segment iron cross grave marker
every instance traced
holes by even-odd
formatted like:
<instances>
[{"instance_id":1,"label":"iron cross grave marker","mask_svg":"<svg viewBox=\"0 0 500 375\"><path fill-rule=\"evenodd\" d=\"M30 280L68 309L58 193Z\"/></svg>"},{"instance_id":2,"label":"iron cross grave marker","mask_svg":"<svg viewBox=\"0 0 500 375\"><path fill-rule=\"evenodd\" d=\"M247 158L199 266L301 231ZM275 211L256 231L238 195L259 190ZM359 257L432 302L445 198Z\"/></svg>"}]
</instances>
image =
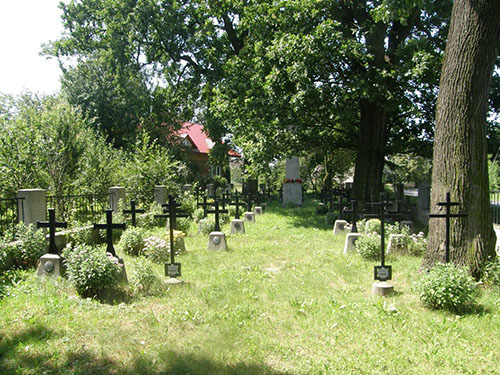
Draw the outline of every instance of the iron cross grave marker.
<instances>
[{"instance_id":1,"label":"iron cross grave marker","mask_svg":"<svg viewBox=\"0 0 500 375\"><path fill-rule=\"evenodd\" d=\"M55 240L55 236L56 228L67 228L67 222L56 222L55 208L48 208L49 218L49 222L43 222L37 221L37 228L49 228L49 244L48 253L53 254L59 254L56 244Z\"/></svg>"},{"instance_id":2,"label":"iron cross grave marker","mask_svg":"<svg viewBox=\"0 0 500 375\"><path fill-rule=\"evenodd\" d=\"M113 217L112 219L113 209L106 209L106 223L94 223L93 226L95 230L99 230L106 229L106 233L107 251L115 257L117 257L113 244L113 229L122 229L122 230L126 229L126 223L113 223Z\"/></svg>"}]
</instances>

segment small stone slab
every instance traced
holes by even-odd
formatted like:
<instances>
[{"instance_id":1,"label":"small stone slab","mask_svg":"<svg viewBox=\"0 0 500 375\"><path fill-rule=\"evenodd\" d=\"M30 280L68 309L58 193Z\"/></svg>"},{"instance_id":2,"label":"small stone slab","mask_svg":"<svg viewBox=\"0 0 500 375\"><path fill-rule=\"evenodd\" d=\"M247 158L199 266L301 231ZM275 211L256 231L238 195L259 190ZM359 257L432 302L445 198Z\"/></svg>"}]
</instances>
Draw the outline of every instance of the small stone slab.
<instances>
[{"instance_id":1,"label":"small stone slab","mask_svg":"<svg viewBox=\"0 0 500 375\"><path fill-rule=\"evenodd\" d=\"M54 277L62 276L63 271L62 264L62 259L59 255L47 253L40 257L40 260L37 269L37 276L47 276Z\"/></svg>"},{"instance_id":2,"label":"small stone slab","mask_svg":"<svg viewBox=\"0 0 500 375\"><path fill-rule=\"evenodd\" d=\"M225 233L221 232L211 232L209 235L208 246L208 250L227 250L227 245L225 235Z\"/></svg>"},{"instance_id":3,"label":"small stone slab","mask_svg":"<svg viewBox=\"0 0 500 375\"><path fill-rule=\"evenodd\" d=\"M356 251L355 247L355 243L362 235L359 233L348 233L346 239L344 249L344 254L350 253Z\"/></svg>"},{"instance_id":4,"label":"small stone slab","mask_svg":"<svg viewBox=\"0 0 500 375\"><path fill-rule=\"evenodd\" d=\"M375 282L372 286L372 294L375 295L386 296L392 294L394 291L394 286L390 283L386 281L377 281L379 282Z\"/></svg>"},{"instance_id":5,"label":"small stone slab","mask_svg":"<svg viewBox=\"0 0 500 375\"><path fill-rule=\"evenodd\" d=\"M264 271L269 272L275 273L280 271L280 268L276 267L267 267L269 268L265 268Z\"/></svg>"},{"instance_id":6,"label":"small stone slab","mask_svg":"<svg viewBox=\"0 0 500 375\"><path fill-rule=\"evenodd\" d=\"M402 254L407 254L408 252L408 243L405 235L399 234L390 234L388 242L387 253Z\"/></svg>"},{"instance_id":7,"label":"small stone slab","mask_svg":"<svg viewBox=\"0 0 500 375\"><path fill-rule=\"evenodd\" d=\"M245 229L243 220L239 219L233 219L231 223L231 234L241 233L245 233Z\"/></svg>"},{"instance_id":8,"label":"small stone slab","mask_svg":"<svg viewBox=\"0 0 500 375\"><path fill-rule=\"evenodd\" d=\"M243 216L244 216L244 222L253 223L255 223L255 214L252 212L245 212Z\"/></svg>"},{"instance_id":9,"label":"small stone slab","mask_svg":"<svg viewBox=\"0 0 500 375\"><path fill-rule=\"evenodd\" d=\"M261 215L263 214L263 210L262 206L255 206L254 209L254 214L257 215Z\"/></svg>"},{"instance_id":10,"label":"small stone slab","mask_svg":"<svg viewBox=\"0 0 500 375\"><path fill-rule=\"evenodd\" d=\"M344 220L336 220L334 225L333 234L334 235L343 235L347 234L348 230L348 222Z\"/></svg>"},{"instance_id":11,"label":"small stone slab","mask_svg":"<svg viewBox=\"0 0 500 375\"><path fill-rule=\"evenodd\" d=\"M184 281L177 278L169 278L165 281L165 285L166 284L170 286L171 285L181 285L185 283Z\"/></svg>"}]
</instances>

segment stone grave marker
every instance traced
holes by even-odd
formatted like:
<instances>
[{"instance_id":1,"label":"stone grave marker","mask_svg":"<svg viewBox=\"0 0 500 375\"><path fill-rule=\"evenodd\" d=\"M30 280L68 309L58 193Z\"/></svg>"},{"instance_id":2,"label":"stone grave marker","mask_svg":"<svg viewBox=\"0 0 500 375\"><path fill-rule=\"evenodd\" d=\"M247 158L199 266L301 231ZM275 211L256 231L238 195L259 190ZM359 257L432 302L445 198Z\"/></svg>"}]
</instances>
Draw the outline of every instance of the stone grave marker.
<instances>
[{"instance_id":1,"label":"stone grave marker","mask_svg":"<svg viewBox=\"0 0 500 375\"><path fill-rule=\"evenodd\" d=\"M344 253L354 252L355 248L355 243L360 236L362 235L358 233L357 225L358 215L359 215L358 208L358 200L351 200L351 209L344 207L343 211L347 214L351 214L351 233L347 234L346 240L344 248Z\"/></svg>"},{"instance_id":2,"label":"stone grave marker","mask_svg":"<svg viewBox=\"0 0 500 375\"><path fill-rule=\"evenodd\" d=\"M56 228L67 228L67 222L56 222L55 208L48 208L49 216L49 222L37 222L37 228L49 228L49 241L48 252L40 258L40 262L37 268L37 276L62 276L63 270L62 259L57 248L55 238Z\"/></svg>"},{"instance_id":3,"label":"stone grave marker","mask_svg":"<svg viewBox=\"0 0 500 375\"><path fill-rule=\"evenodd\" d=\"M302 195L302 182L300 179L300 170L299 157L294 156L286 159L286 174L285 181L283 184L283 204L284 208L289 203L293 204L297 206L301 206L303 202Z\"/></svg>"},{"instance_id":4,"label":"stone grave marker","mask_svg":"<svg viewBox=\"0 0 500 375\"><path fill-rule=\"evenodd\" d=\"M245 229L243 220L240 219L239 211L240 209L240 205L238 192L235 192L234 197L234 203L230 203L230 205L234 205L236 208L235 218L231 222L231 232L232 234L239 233L245 233Z\"/></svg>"},{"instance_id":5,"label":"stone grave marker","mask_svg":"<svg viewBox=\"0 0 500 375\"><path fill-rule=\"evenodd\" d=\"M208 210L207 213L211 213L215 214L215 226L214 231L209 234L208 250L227 250L227 245L225 235L221 230L219 216L222 213L228 213L228 210L219 210L219 202L216 200L214 203L214 210Z\"/></svg>"},{"instance_id":6,"label":"stone grave marker","mask_svg":"<svg viewBox=\"0 0 500 375\"><path fill-rule=\"evenodd\" d=\"M253 205L253 194L251 193L249 193L246 200L247 210L244 214L244 222L251 223L255 223L255 214L252 209Z\"/></svg>"}]
</instances>

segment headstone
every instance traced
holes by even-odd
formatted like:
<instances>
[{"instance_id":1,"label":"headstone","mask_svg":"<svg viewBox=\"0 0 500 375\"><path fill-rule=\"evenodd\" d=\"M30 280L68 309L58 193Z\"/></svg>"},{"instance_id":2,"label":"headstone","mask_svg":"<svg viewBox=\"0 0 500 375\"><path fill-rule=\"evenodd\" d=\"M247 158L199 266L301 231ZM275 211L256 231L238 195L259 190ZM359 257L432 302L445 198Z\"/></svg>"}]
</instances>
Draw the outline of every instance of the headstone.
<instances>
[{"instance_id":1,"label":"headstone","mask_svg":"<svg viewBox=\"0 0 500 375\"><path fill-rule=\"evenodd\" d=\"M255 223L255 216L254 212L245 212L244 215L244 222L251 223Z\"/></svg>"},{"instance_id":2,"label":"headstone","mask_svg":"<svg viewBox=\"0 0 500 375\"><path fill-rule=\"evenodd\" d=\"M231 222L231 234L241 233L245 233L244 221L240 219L233 219Z\"/></svg>"},{"instance_id":3,"label":"headstone","mask_svg":"<svg viewBox=\"0 0 500 375\"><path fill-rule=\"evenodd\" d=\"M192 185L190 184L184 184L183 187L183 192L190 192L188 193L192 192Z\"/></svg>"},{"instance_id":4,"label":"headstone","mask_svg":"<svg viewBox=\"0 0 500 375\"><path fill-rule=\"evenodd\" d=\"M113 212L117 213L119 207L120 201L124 201L126 197L126 189L122 187L109 187L108 191L110 195L110 207Z\"/></svg>"},{"instance_id":5,"label":"headstone","mask_svg":"<svg viewBox=\"0 0 500 375\"><path fill-rule=\"evenodd\" d=\"M334 225L333 234L334 235L345 235L348 231L348 222L344 220L336 220Z\"/></svg>"},{"instance_id":6,"label":"headstone","mask_svg":"<svg viewBox=\"0 0 500 375\"><path fill-rule=\"evenodd\" d=\"M285 208L287 204L291 203L297 206L301 206L303 202L302 197L302 182L300 179L300 172L299 157L294 156L286 159L286 175L285 180L283 184L283 205Z\"/></svg>"},{"instance_id":7,"label":"headstone","mask_svg":"<svg viewBox=\"0 0 500 375\"><path fill-rule=\"evenodd\" d=\"M346 237L346 239L343 253L345 254L352 252L355 252L355 243L362 235L358 233L348 233Z\"/></svg>"},{"instance_id":8,"label":"headstone","mask_svg":"<svg viewBox=\"0 0 500 375\"><path fill-rule=\"evenodd\" d=\"M167 194L166 193L166 186L162 185L158 185L154 187L154 201L159 205L166 203Z\"/></svg>"},{"instance_id":9,"label":"headstone","mask_svg":"<svg viewBox=\"0 0 500 375\"><path fill-rule=\"evenodd\" d=\"M255 215L261 215L263 214L263 210L262 206L256 206L255 205L254 210Z\"/></svg>"},{"instance_id":10,"label":"headstone","mask_svg":"<svg viewBox=\"0 0 500 375\"><path fill-rule=\"evenodd\" d=\"M227 250L227 245L225 235L225 233L217 231L215 231L210 233L208 243L208 250Z\"/></svg>"},{"instance_id":11,"label":"headstone","mask_svg":"<svg viewBox=\"0 0 500 375\"><path fill-rule=\"evenodd\" d=\"M62 258L57 254L48 253L43 255L40 259L37 269L37 275L40 276L56 276L54 277L62 276L63 271L62 270Z\"/></svg>"},{"instance_id":12,"label":"headstone","mask_svg":"<svg viewBox=\"0 0 500 375\"><path fill-rule=\"evenodd\" d=\"M42 189L23 189L17 191L17 197L22 199L18 200L18 207L19 217L22 218L25 225L34 224L35 226L38 221L44 221L46 218L46 190Z\"/></svg>"},{"instance_id":13,"label":"headstone","mask_svg":"<svg viewBox=\"0 0 500 375\"><path fill-rule=\"evenodd\" d=\"M417 210L416 215L416 220L421 223L427 224L429 219L430 205L430 195L431 189L429 183L420 183L418 186Z\"/></svg>"}]
</instances>

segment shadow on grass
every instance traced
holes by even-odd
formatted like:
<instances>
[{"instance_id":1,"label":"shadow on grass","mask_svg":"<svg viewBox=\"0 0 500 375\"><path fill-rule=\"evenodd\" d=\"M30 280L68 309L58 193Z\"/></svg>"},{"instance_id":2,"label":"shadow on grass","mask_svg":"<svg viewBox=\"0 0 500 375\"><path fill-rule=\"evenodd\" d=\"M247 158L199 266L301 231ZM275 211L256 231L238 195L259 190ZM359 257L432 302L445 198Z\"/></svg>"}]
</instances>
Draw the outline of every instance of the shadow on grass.
<instances>
[{"instance_id":1,"label":"shadow on grass","mask_svg":"<svg viewBox=\"0 0 500 375\"><path fill-rule=\"evenodd\" d=\"M284 208L277 202L273 202L272 207L273 213L290 218L292 226L306 228L315 228L327 230L333 229L333 224L326 224L326 215L317 213L316 209L318 202L315 200L305 200L303 207L289 208Z\"/></svg>"},{"instance_id":2,"label":"shadow on grass","mask_svg":"<svg viewBox=\"0 0 500 375\"><path fill-rule=\"evenodd\" d=\"M239 363L232 365L221 363L205 357L191 354L185 355L170 351L161 352L156 357L161 358L161 361L153 360L144 353L137 354L130 365L124 365L117 362L107 355L99 356L84 348L75 352L43 353L24 350L23 346L39 344L54 336L54 332L42 327L35 327L19 334L11 339L1 339L0 344L0 374L4 375L28 373L78 375L89 375L93 374L100 375L112 374L131 375L160 375L164 374L175 375L191 374L218 375L288 375L292 373L278 372L265 365L254 363Z\"/></svg>"}]
</instances>

